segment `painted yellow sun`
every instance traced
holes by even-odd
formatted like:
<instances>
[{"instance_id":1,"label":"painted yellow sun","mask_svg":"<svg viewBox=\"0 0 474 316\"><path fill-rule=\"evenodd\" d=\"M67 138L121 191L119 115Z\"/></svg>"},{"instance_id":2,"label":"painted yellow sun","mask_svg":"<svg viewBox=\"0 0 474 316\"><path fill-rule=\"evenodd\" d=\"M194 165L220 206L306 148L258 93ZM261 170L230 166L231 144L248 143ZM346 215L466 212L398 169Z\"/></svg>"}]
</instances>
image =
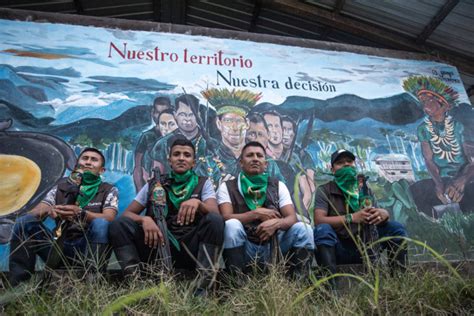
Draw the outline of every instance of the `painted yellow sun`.
<instances>
[{"instance_id":1,"label":"painted yellow sun","mask_svg":"<svg viewBox=\"0 0 474 316\"><path fill-rule=\"evenodd\" d=\"M31 160L22 156L10 155L0 155L0 216L9 214L21 208L31 199L38 188L41 180L41 171L37 164Z\"/></svg>"}]
</instances>

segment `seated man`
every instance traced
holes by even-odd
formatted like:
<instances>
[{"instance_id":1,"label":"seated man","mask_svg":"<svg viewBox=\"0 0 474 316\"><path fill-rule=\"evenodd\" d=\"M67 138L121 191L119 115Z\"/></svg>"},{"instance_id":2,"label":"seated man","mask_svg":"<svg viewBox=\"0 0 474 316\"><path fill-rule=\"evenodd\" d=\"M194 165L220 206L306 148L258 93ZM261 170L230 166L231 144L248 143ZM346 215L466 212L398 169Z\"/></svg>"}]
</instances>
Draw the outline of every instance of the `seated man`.
<instances>
[{"instance_id":1,"label":"seated man","mask_svg":"<svg viewBox=\"0 0 474 316\"><path fill-rule=\"evenodd\" d=\"M314 216L315 225L314 236L316 247L316 258L319 265L333 273L336 269L336 264L362 263L362 257L354 240L360 239L363 243L368 244L374 241L379 237L394 236L407 236L406 230L399 222L389 221L389 214L387 210L379 208L363 200L362 190L359 195L359 186L355 164L355 158L354 154L344 149L340 149L332 154L331 159L332 172L335 179L317 188ZM407 257L406 247L401 247L403 240L395 239L380 244L382 249L387 249L390 266L398 265L405 268ZM377 256L377 250L373 251L369 250L369 257ZM368 189L365 194L369 199L373 200Z\"/></svg>"},{"instance_id":2,"label":"seated man","mask_svg":"<svg viewBox=\"0 0 474 316\"><path fill-rule=\"evenodd\" d=\"M109 232L111 243L120 265L125 275L133 274L138 269L140 262L153 263L153 257L164 261L170 258L157 258L163 244L171 244L168 251L161 252L161 256L170 256L174 267L184 269L195 269L198 264L203 274L194 295L205 295L212 282L212 268L217 261L219 252L223 242L224 222L218 211L215 194L211 181L207 178L197 176L193 170L195 163L195 148L191 141L184 138L178 138L172 144L170 149L169 164L171 168L171 173L152 180L143 187L137 195L134 201L127 207L122 216L112 223ZM160 230L152 203L161 203L166 223ZM147 207L145 215L139 215ZM167 233L163 231L167 226Z\"/></svg>"},{"instance_id":3,"label":"seated man","mask_svg":"<svg viewBox=\"0 0 474 316\"><path fill-rule=\"evenodd\" d=\"M304 276L308 271L314 248L312 230L305 224L297 221L295 210L287 187L281 182L274 178L269 177L265 170L267 166L265 148L259 142L249 142L243 148L240 159L241 171L236 179L232 179L220 185L218 192L218 200L220 212L226 221L224 235L224 257L226 265L231 273L242 271L249 262L253 260L268 263L272 255L271 239L278 243L282 254L288 256L290 261L290 272L296 276ZM276 234L276 240L272 238Z\"/></svg>"},{"instance_id":4,"label":"seated man","mask_svg":"<svg viewBox=\"0 0 474 316\"><path fill-rule=\"evenodd\" d=\"M107 251L108 241L107 237L109 221L113 220L117 213L118 205L118 190L112 185L101 180L101 175L105 170L105 159L102 153L94 148L85 148L79 156L76 167L70 177L63 178L49 191L44 200L37 205L31 212L17 219L13 231L10 247L11 251L9 265L9 281L12 286L29 279L34 271L36 255L40 256L50 268L57 268L61 263L62 256L67 259L62 264L74 264L78 254L85 255L94 260L92 268L106 268L109 251ZM42 222L48 217L56 219L57 228L53 234ZM53 247L53 238L57 239Z\"/></svg>"}]
</instances>

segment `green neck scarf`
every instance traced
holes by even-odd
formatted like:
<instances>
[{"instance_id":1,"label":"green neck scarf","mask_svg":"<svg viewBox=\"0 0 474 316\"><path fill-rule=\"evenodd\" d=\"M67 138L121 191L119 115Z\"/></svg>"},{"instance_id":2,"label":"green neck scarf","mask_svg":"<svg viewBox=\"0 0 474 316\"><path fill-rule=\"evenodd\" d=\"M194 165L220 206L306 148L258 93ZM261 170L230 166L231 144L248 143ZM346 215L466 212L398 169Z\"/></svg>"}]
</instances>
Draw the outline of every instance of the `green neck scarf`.
<instances>
[{"instance_id":1,"label":"green neck scarf","mask_svg":"<svg viewBox=\"0 0 474 316\"><path fill-rule=\"evenodd\" d=\"M359 210L359 196L357 178L357 172L355 167L350 166L346 166L336 171L334 175L336 184L343 193L347 202L345 203L349 205L349 212L351 213L355 212Z\"/></svg>"},{"instance_id":2,"label":"green neck scarf","mask_svg":"<svg viewBox=\"0 0 474 316\"><path fill-rule=\"evenodd\" d=\"M188 200L196 187L198 183L198 177L193 170L189 170L182 174L178 174L171 170L171 180L170 189L168 193L170 200L176 209L180 209L179 208L182 202Z\"/></svg>"},{"instance_id":3,"label":"green neck scarf","mask_svg":"<svg viewBox=\"0 0 474 316\"><path fill-rule=\"evenodd\" d=\"M77 199L76 203L82 208L88 205L90 201L94 198L98 191L99 187L102 183L100 175L97 175L89 171L85 171L82 175L82 179L80 187L80 194Z\"/></svg>"},{"instance_id":4,"label":"green neck scarf","mask_svg":"<svg viewBox=\"0 0 474 316\"><path fill-rule=\"evenodd\" d=\"M268 174L266 173L261 174L257 175L248 175L241 171L240 176L240 182L241 188L243 195L245 201L250 210L254 210L259 207L263 206L266 199L266 193L268 185Z\"/></svg>"}]
</instances>

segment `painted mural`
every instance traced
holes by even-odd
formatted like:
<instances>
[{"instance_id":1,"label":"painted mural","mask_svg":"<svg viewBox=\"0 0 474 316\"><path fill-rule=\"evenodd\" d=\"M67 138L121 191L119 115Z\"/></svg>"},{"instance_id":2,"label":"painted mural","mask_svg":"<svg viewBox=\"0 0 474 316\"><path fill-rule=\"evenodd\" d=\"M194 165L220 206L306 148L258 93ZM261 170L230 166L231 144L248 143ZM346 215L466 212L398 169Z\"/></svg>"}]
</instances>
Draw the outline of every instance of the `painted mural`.
<instances>
[{"instance_id":1,"label":"painted mural","mask_svg":"<svg viewBox=\"0 0 474 316\"><path fill-rule=\"evenodd\" d=\"M474 163L474 113L456 68L436 62L407 60L209 37L56 24L0 20L0 238L8 243L9 230L16 217L32 208L58 180L73 168L76 156L84 146L95 146L103 151L107 159L105 179L119 187L122 212L154 171L162 173L169 171L167 156L170 143L177 137L185 137L193 141L197 149L197 173L211 178L215 186L235 176L240 170L238 159L241 149L246 142L256 139L266 147L269 164L267 172L285 182L290 188L298 213L311 219L316 187L330 179L330 154L336 149L345 148L356 153L359 172L369 176L369 183L381 206L389 210L393 218L405 224L411 237L425 242L450 258L474 257ZM412 246L412 258L427 259L422 250Z\"/></svg>"}]
</instances>

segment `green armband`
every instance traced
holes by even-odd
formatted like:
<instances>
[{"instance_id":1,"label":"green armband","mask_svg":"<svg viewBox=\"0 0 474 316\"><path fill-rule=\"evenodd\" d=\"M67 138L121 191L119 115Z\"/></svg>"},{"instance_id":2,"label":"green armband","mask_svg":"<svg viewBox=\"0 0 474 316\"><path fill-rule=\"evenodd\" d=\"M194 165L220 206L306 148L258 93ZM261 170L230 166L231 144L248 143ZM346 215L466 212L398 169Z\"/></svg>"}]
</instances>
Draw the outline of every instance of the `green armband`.
<instances>
[{"instance_id":1,"label":"green armband","mask_svg":"<svg viewBox=\"0 0 474 316\"><path fill-rule=\"evenodd\" d=\"M345 216L345 221L347 224L351 224L353 220L352 215L351 213L347 214Z\"/></svg>"}]
</instances>

